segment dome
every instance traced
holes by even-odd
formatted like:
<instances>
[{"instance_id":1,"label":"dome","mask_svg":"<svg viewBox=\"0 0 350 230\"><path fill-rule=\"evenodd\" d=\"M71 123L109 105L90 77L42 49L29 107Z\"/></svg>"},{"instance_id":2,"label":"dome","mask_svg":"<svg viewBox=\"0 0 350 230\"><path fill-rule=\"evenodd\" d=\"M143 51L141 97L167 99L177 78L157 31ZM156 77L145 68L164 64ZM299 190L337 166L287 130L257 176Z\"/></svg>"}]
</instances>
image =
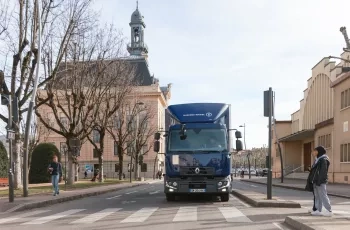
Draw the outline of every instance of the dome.
<instances>
[{"instance_id":1,"label":"dome","mask_svg":"<svg viewBox=\"0 0 350 230\"><path fill-rule=\"evenodd\" d=\"M132 13L131 18L131 23L138 23L143 22L143 17L138 9L137 9Z\"/></svg>"}]
</instances>

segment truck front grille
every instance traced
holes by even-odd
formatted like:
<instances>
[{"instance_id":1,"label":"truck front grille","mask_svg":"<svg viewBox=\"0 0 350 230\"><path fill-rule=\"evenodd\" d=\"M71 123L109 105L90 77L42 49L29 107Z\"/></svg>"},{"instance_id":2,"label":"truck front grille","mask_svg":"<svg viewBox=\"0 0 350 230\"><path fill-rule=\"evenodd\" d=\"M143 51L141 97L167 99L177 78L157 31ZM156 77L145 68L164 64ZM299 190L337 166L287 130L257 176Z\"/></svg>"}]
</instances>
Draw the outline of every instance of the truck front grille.
<instances>
[{"instance_id":1,"label":"truck front grille","mask_svg":"<svg viewBox=\"0 0 350 230\"><path fill-rule=\"evenodd\" d=\"M195 175L202 176L210 176L215 174L215 169L211 167L180 167L180 175L185 176L197 176Z\"/></svg>"}]
</instances>

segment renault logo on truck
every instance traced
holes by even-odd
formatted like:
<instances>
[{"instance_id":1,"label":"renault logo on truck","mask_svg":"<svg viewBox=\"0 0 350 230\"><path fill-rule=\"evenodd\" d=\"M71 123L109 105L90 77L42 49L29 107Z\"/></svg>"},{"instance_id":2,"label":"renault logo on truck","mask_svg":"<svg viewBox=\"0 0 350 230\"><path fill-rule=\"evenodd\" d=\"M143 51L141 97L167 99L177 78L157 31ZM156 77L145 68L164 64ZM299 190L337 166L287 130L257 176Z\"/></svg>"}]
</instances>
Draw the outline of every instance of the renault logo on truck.
<instances>
[{"instance_id":1,"label":"renault logo on truck","mask_svg":"<svg viewBox=\"0 0 350 230\"><path fill-rule=\"evenodd\" d=\"M206 114L207 117L211 117L212 115L212 113L208 112Z\"/></svg>"},{"instance_id":2,"label":"renault logo on truck","mask_svg":"<svg viewBox=\"0 0 350 230\"><path fill-rule=\"evenodd\" d=\"M195 171L196 174L199 174L200 170L199 168L196 168Z\"/></svg>"}]
</instances>

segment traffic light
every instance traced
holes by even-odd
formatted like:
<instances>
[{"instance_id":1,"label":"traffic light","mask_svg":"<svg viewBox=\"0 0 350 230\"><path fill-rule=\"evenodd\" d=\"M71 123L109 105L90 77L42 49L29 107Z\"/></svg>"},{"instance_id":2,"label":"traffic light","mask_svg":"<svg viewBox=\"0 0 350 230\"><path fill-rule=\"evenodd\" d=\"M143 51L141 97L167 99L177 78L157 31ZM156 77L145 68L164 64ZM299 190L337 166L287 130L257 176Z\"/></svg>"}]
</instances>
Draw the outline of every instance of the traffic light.
<instances>
[{"instance_id":1,"label":"traffic light","mask_svg":"<svg viewBox=\"0 0 350 230\"><path fill-rule=\"evenodd\" d=\"M157 139L154 143L153 149L155 150L153 151L158 153L160 150L160 143Z\"/></svg>"},{"instance_id":2,"label":"traffic light","mask_svg":"<svg viewBox=\"0 0 350 230\"><path fill-rule=\"evenodd\" d=\"M158 132L154 134L154 139L156 140L160 140L161 134Z\"/></svg>"}]
</instances>

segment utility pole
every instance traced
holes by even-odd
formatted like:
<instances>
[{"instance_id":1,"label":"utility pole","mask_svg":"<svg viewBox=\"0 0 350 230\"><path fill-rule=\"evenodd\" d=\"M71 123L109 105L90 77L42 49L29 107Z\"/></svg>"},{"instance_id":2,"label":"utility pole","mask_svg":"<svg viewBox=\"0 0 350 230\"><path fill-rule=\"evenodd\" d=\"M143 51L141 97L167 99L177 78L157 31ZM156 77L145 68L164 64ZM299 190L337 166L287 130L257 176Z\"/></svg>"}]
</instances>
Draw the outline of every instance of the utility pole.
<instances>
[{"instance_id":1,"label":"utility pole","mask_svg":"<svg viewBox=\"0 0 350 230\"><path fill-rule=\"evenodd\" d=\"M39 61L38 60L36 67L36 74L34 79L34 83L31 101L29 102L29 106L27 114L27 119L25 129L24 145L23 164L23 195L24 197L28 197L28 158L29 150L28 152L29 138L31 120L33 112L36 95L38 86L40 61ZM41 14L40 9L41 9L39 0L36 0L37 23L36 24L38 32L38 53L37 55L39 59L40 60L41 56Z\"/></svg>"},{"instance_id":2,"label":"utility pole","mask_svg":"<svg viewBox=\"0 0 350 230\"><path fill-rule=\"evenodd\" d=\"M273 106L273 92L271 86L268 91L264 91L264 116L269 118L268 119L269 125L268 124L269 129L268 138L268 155L266 161L267 166L268 170L267 179L267 199L272 199L272 175L271 162L272 142L272 118L274 109Z\"/></svg>"},{"instance_id":3,"label":"utility pole","mask_svg":"<svg viewBox=\"0 0 350 230\"><path fill-rule=\"evenodd\" d=\"M14 181L13 162L13 151L12 140L14 140L14 132L12 129L12 125L13 121L12 116L12 96L10 93L8 96L8 108L9 112L8 125L7 136L9 143L9 169L8 174L9 178L9 202L13 202L14 200Z\"/></svg>"}]
</instances>

